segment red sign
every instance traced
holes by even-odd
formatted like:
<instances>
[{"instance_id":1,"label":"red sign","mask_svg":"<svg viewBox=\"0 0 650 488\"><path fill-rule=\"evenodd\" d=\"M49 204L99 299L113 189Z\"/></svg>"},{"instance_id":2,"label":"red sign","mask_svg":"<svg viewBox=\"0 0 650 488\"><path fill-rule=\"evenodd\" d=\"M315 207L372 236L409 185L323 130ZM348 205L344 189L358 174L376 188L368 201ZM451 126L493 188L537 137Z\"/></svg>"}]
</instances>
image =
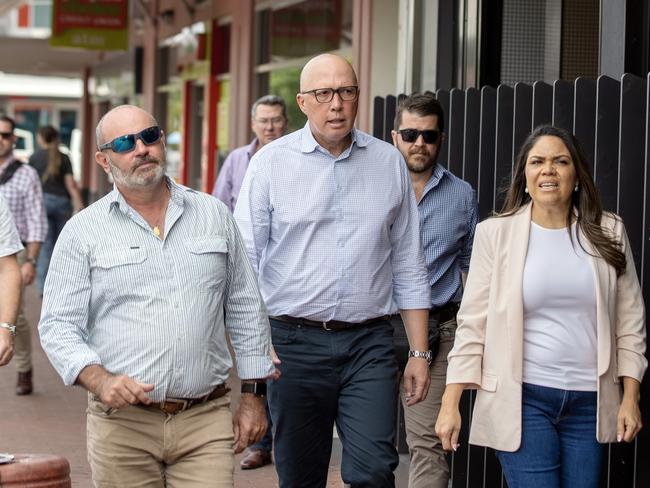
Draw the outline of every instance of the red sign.
<instances>
[{"instance_id":1,"label":"red sign","mask_svg":"<svg viewBox=\"0 0 650 488\"><path fill-rule=\"evenodd\" d=\"M80 29L110 29L119 30L127 28L128 10L128 0L53 0L53 35L59 35L64 31L71 28Z\"/></svg>"}]
</instances>

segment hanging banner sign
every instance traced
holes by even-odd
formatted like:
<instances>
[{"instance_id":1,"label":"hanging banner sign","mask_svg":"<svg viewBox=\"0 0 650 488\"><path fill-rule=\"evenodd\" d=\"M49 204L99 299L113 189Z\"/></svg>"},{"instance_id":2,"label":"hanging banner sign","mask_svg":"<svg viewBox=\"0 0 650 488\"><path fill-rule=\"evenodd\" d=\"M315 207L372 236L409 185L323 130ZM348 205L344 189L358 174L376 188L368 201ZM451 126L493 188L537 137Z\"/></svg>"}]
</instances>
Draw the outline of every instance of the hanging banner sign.
<instances>
[{"instance_id":1,"label":"hanging banner sign","mask_svg":"<svg viewBox=\"0 0 650 488\"><path fill-rule=\"evenodd\" d=\"M128 0L52 0L52 32L49 44L56 47L75 47L87 49L106 50L128 50Z\"/></svg>"}]
</instances>

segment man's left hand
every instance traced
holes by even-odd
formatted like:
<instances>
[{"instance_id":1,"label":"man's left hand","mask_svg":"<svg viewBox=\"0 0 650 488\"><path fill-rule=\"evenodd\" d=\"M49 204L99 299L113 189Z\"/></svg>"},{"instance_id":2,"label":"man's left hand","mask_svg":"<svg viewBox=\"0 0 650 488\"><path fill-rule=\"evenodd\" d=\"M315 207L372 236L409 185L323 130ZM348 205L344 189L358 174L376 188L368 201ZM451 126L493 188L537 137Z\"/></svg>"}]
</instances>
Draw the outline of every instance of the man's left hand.
<instances>
[{"instance_id":1,"label":"man's left hand","mask_svg":"<svg viewBox=\"0 0 650 488\"><path fill-rule=\"evenodd\" d=\"M427 394L430 382L429 366L426 360L422 358L410 358L405 369L403 381L407 406L411 406L423 400Z\"/></svg>"},{"instance_id":2,"label":"man's left hand","mask_svg":"<svg viewBox=\"0 0 650 488\"><path fill-rule=\"evenodd\" d=\"M239 406L233 417L233 424L235 437L233 446L235 454L242 452L248 446L261 440L267 430L266 401L266 397L259 397L249 393L243 393L241 397Z\"/></svg>"},{"instance_id":3,"label":"man's left hand","mask_svg":"<svg viewBox=\"0 0 650 488\"><path fill-rule=\"evenodd\" d=\"M36 274L35 266L29 262L24 262L21 266L21 271L23 286L28 286L34 281Z\"/></svg>"}]
</instances>

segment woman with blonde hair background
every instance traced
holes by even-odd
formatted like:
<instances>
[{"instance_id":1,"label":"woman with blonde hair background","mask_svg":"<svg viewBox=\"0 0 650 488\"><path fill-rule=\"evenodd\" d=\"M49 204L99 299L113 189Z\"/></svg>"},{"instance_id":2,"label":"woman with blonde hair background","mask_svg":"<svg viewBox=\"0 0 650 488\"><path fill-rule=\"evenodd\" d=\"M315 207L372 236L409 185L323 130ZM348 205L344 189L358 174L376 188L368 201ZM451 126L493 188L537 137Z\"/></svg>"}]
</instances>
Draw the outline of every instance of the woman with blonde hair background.
<instances>
[{"instance_id":1,"label":"woman with blonde hair background","mask_svg":"<svg viewBox=\"0 0 650 488\"><path fill-rule=\"evenodd\" d=\"M464 388L478 388L470 432L470 443L495 448L509 487L564 488L598 487L603 455L601 443L632 441L642 426L639 406L640 384L646 368L644 305L630 247L621 218L611 213L604 212L584 154L574 136L562 129L545 125L534 130L524 143L516 160L513 177L502 213L477 225L467 283L457 319L458 325L454 347L449 356L447 384L435 429L446 449L456 449L461 422L458 405Z\"/></svg>"},{"instance_id":2,"label":"woman with blonde hair background","mask_svg":"<svg viewBox=\"0 0 650 488\"><path fill-rule=\"evenodd\" d=\"M29 164L35 168L41 178L44 202L48 223L48 231L46 239L41 248L37 264L37 284L42 295L50 259L54 245L63 227L74 211L77 212L83 208L83 202L78 188L74 179L72 167L69 157L59 150L59 133L53 126L43 126L38 129L37 136L37 141L41 149L33 154L29 159Z\"/></svg>"}]
</instances>

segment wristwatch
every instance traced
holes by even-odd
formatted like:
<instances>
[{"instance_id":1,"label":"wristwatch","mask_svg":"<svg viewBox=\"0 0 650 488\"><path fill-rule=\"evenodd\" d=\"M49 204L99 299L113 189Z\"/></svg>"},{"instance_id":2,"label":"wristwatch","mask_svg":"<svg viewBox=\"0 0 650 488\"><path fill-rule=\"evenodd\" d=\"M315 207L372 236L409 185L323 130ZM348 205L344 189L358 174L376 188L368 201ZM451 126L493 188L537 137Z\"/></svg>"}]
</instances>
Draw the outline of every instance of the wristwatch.
<instances>
[{"instance_id":1,"label":"wristwatch","mask_svg":"<svg viewBox=\"0 0 650 488\"><path fill-rule=\"evenodd\" d=\"M37 261L35 258L31 257L28 257L24 259L25 264L26 263L29 263L33 265L35 268L37 265Z\"/></svg>"},{"instance_id":2,"label":"wristwatch","mask_svg":"<svg viewBox=\"0 0 650 488\"><path fill-rule=\"evenodd\" d=\"M10 331L13 337L14 336L16 335L16 326L12 324L5 322L0 322L0 328L6 329Z\"/></svg>"},{"instance_id":3,"label":"wristwatch","mask_svg":"<svg viewBox=\"0 0 650 488\"><path fill-rule=\"evenodd\" d=\"M409 353L409 358L421 358L426 360L429 365L430 365L433 359L431 350L423 351L414 350L410 350Z\"/></svg>"},{"instance_id":4,"label":"wristwatch","mask_svg":"<svg viewBox=\"0 0 650 488\"><path fill-rule=\"evenodd\" d=\"M241 387L241 393L250 393L256 396L261 397L265 397L267 394L267 387L266 382L262 381L257 381L253 382L242 382Z\"/></svg>"}]
</instances>

